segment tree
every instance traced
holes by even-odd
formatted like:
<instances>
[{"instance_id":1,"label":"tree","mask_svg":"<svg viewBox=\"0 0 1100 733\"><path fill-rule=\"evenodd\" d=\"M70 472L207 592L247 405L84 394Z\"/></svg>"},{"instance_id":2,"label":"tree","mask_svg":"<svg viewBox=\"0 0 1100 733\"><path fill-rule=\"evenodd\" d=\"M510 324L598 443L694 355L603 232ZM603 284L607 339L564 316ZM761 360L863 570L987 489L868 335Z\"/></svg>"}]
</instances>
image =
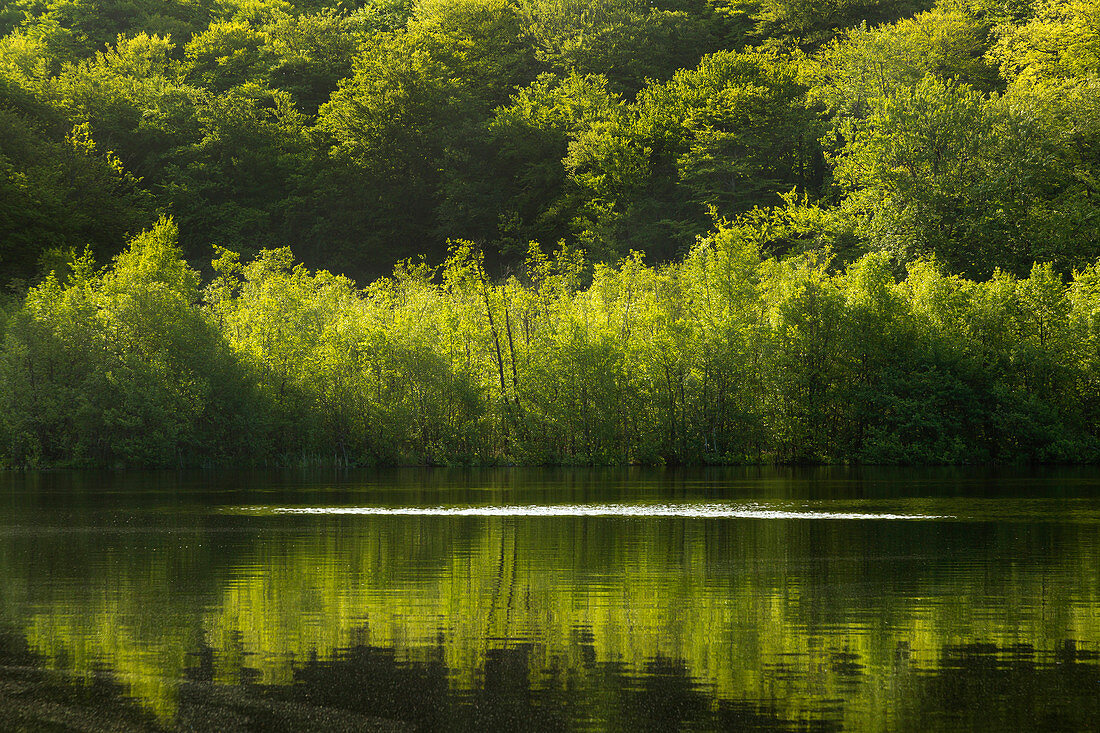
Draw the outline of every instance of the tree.
<instances>
[{"instance_id":1,"label":"tree","mask_svg":"<svg viewBox=\"0 0 1100 733\"><path fill-rule=\"evenodd\" d=\"M137 230L152 218L152 203L114 154L99 152L86 125L77 126L62 140L51 140L45 131L32 120L14 113L0 110L0 264L8 278L31 278L73 257L74 253L90 247L101 256L113 254L127 233Z\"/></svg>"},{"instance_id":2,"label":"tree","mask_svg":"<svg viewBox=\"0 0 1100 733\"><path fill-rule=\"evenodd\" d=\"M740 214L756 205L779 204L780 196L795 187L815 189L822 173L817 137L820 131L816 114L805 106L805 88L797 82L793 68L781 57L755 52L719 52L706 57L696 69L679 71L669 83L648 85L632 107L582 130L571 143L565 165L585 204L573 225L579 241L598 256L637 248L663 260L686 250L711 222L711 209L722 215Z\"/></svg>"},{"instance_id":3,"label":"tree","mask_svg":"<svg viewBox=\"0 0 1100 733\"><path fill-rule=\"evenodd\" d=\"M498 107L475 143L476 147L466 166L447 171L444 183L445 198L440 209L440 231L481 242L487 253L500 252L506 262L516 262L533 240L551 245L570 236L569 226L583 202L570 184L564 164L570 142L587 127L612 118L620 112L621 98L609 91L605 77L572 74L564 78L545 73L529 85L518 90L507 105Z\"/></svg>"},{"instance_id":4,"label":"tree","mask_svg":"<svg viewBox=\"0 0 1100 733\"><path fill-rule=\"evenodd\" d=\"M76 260L67 284L52 275L30 290L22 307L13 317L0 351L0 383L5 415L0 431L7 437L6 456L17 464L165 466L196 463L226 454L262 453L263 418L247 379L237 367L220 336L197 308L199 276L180 259L174 223L164 219L136 238L105 273L96 272L89 255Z\"/></svg>"},{"instance_id":5,"label":"tree","mask_svg":"<svg viewBox=\"0 0 1100 733\"><path fill-rule=\"evenodd\" d=\"M1007 29L991 53L992 58L1000 62L1002 74L1010 81L1021 77L1033 79L1068 78L1080 79L1100 72L1100 4L1093 0L1048 0L1039 5L1035 17L1017 26Z\"/></svg>"},{"instance_id":6,"label":"tree","mask_svg":"<svg viewBox=\"0 0 1100 733\"><path fill-rule=\"evenodd\" d=\"M695 65L705 53L716 50L714 35L699 16L679 9L667 9L637 0L596 0L592 2L577 0L523 0L521 7L540 61L559 73L602 74L607 77L614 91L630 96L638 92L649 79L668 80L676 70ZM637 53L643 47L646 53Z\"/></svg>"},{"instance_id":7,"label":"tree","mask_svg":"<svg viewBox=\"0 0 1100 733\"><path fill-rule=\"evenodd\" d=\"M960 82L982 91L994 90L1000 82L992 65L985 60L990 30L987 22L977 18L964 7L944 4L910 18L890 24L873 27L863 24L849 29L821 50L817 60L814 96L826 103L840 124L853 117L863 118L871 112L873 100L889 97L904 88L915 86L928 74L946 82Z\"/></svg>"}]
</instances>

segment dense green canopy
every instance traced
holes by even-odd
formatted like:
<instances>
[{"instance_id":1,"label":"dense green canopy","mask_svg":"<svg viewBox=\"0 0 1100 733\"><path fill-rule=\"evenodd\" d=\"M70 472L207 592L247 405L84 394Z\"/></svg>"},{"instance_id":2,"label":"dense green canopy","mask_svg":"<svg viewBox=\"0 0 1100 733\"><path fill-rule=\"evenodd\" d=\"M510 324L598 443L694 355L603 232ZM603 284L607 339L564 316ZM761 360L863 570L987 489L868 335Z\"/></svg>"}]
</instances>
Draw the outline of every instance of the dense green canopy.
<instances>
[{"instance_id":1,"label":"dense green canopy","mask_svg":"<svg viewBox=\"0 0 1100 733\"><path fill-rule=\"evenodd\" d=\"M844 263L872 250L888 252L899 274L907 262L934 254L947 270L985 279L997 268L1025 276L1034 261L1051 261L1065 275L1099 256L1097 198L1100 160L1100 9L1095 0L940 0L935 6L900 0L806 3L794 0L391 0L330 4L325 0L170 0L1 0L0 10L0 159L0 286L32 282L90 246L101 261L121 251L127 239L166 214L178 221L185 258L204 268L213 244L250 256L266 248L289 246L308 264L362 279L388 274L402 258L421 255L440 262L452 237L478 242L494 275L521 264L529 241L584 247L592 260L614 261L636 249L661 262L685 255L719 218L780 206L793 189L819 219L794 241L775 242L777 253L831 246Z\"/></svg>"},{"instance_id":2,"label":"dense green canopy","mask_svg":"<svg viewBox=\"0 0 1100 733\"><path fill-rule=\"evenodd\" d=\"M1095 0L800 3L795 0L373 0L367 2L0 0L0 352L0 462L135 465L241 460L582 462L780 460L944 461L1092 459L1097 439L1096 264L1100 254L1100 4Z\"/></svg>"}]
</instances>

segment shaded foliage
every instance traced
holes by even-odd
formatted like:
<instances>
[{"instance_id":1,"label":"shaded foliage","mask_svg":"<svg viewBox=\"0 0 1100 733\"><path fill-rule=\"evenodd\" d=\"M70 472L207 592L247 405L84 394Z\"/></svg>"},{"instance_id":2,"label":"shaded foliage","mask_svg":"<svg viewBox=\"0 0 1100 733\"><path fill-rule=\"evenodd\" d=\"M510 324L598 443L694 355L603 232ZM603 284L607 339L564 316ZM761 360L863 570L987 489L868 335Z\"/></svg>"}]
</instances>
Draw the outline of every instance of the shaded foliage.
<instances>
[{"instance_id":1,"label":"shaded foliage","mask_svg":"<svg viewBox=\"0 0 1100 733\"><path fill-rule=\"evenodd\" d=\"M0 124L6 125L0 222L6 280L40 277L90 244L102 261L121 251L127 237L166 213L181 223L184 255L203 268L211 242L248 256L289 244L308 264L362 279L387 274L399 260L420 255L442 261L452 237L477 241L495 275L519 269L529 242L585 248L593 259L612 263L634 249L663 262L685 255L715 219L780 205L793 189L802 203L784 209L808 227L802 238L833 245L840 266L872 250L890 253L899 274L912 259L934 254L949 270L985 278L998 267L1022 277L1034 261L1052 261L1064 275L1096 258L1098 129L1095 1L940 0L937 4L852 0L822 5L778 0L460 0L373 0L358 2L93 3L82 0L9 0L0 6ZM73 154L65 141L76 129L81 143Z\"/></svg>"}]
</instances>

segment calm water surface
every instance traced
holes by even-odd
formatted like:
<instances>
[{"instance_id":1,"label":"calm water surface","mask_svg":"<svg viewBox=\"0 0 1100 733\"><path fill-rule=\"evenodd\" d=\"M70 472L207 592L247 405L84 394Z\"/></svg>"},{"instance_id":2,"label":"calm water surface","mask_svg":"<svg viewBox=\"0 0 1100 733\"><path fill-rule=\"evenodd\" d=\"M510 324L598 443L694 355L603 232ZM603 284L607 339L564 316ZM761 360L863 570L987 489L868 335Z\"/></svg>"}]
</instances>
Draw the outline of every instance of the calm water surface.
<instances>
[{"instance_id":1,"label":"calm water surface","mask_svg":"<svg viewBox=\"0 0 1100 733\"><path fill-rule=\"evenodd\" d=\"M1100 470L970 471L749 469L713 471L395 471L391 472L0 475L0 729L5 730L790 730L1095 730L1100 722Z\"/></svg>"}]
</instances>

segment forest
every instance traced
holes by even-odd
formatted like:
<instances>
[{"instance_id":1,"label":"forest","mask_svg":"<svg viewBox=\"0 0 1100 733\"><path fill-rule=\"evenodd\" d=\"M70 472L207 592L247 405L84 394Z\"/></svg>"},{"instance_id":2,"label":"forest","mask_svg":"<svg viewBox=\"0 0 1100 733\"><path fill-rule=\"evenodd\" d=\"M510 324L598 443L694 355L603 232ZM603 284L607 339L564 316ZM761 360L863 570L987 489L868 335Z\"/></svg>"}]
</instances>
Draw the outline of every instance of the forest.
<instances>
[{"instance_id":1,"label":"forest","mask_svg":"<svg viewBox=\"0 0 1100 733\"><path fill-rule=\"evenodd\" d=\"M0 467L457 464L916 463L1092 462L1100 458L1100 4L1094 0L570 0L0 0Z\"/></svg>"}]
</instances>

